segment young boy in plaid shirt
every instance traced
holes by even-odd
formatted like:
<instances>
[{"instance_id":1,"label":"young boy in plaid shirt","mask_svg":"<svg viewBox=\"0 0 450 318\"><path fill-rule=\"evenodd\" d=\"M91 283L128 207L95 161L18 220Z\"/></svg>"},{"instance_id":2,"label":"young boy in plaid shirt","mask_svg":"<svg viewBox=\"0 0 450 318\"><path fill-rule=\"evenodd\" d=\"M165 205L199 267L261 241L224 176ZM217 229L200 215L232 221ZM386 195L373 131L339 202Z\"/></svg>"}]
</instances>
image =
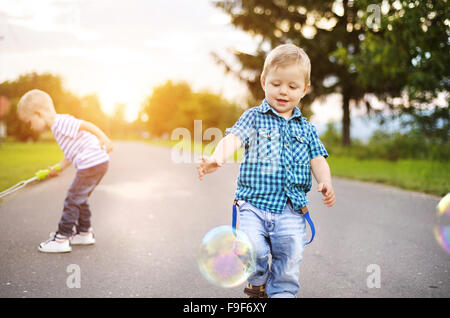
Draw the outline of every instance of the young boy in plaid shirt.
<instances>
[{"instance_id":1,"label":"young boy in plaid shirt","mask_svg":"<svg viewBox=\"0 0 450 318\"><path fill-rule=\"evenodd\" d=\"M312 188L311 170L318 184L318 191L322 193L324 204L330 207L335 204L335 196L332 184L330 170L326 160L328 154L317 134L315 127L304 118L297 106L310 87L310 60L303 50L292 44L286 44L277 47L267 55L261 77L261 84L265 94L265 98L260 106L251 108L244 112L232 128L226 130L226 137L222 139L211 157L202 159L197 168L200 180L206 174L214 172L233 154L243 145L245 149L244 160L240 166L235 199L239 201L240 229L248 235L256 248L256 271L248 278L249 284L244 291L249 297L294 298L299 290L299 269L306 240L306 223L303 214L308 203L306 194ZM272 263L269 269L269 253L272 257Z\"/></svg>"}]
</instances>

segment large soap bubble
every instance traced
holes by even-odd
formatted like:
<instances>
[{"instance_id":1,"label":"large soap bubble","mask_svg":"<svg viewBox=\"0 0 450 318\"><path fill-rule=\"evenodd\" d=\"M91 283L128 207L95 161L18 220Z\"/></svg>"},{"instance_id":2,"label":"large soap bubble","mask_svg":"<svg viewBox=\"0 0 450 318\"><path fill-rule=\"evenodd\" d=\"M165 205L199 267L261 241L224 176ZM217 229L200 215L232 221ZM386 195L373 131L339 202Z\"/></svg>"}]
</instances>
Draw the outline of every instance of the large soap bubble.
<instances>
[{"instance_id":1,"label":"large soap bubble","mask_svg":"<svg viewBox=\"0 0 450 318\"><path fill-rule=\"evenodd\" d=\"M247 235L243 232L239 230L233 232L233 228L229 226L219 226L209 231L204 237L201 244L198 259L198 263L200 271L205 278L214 285L227 288L235 287L245 282L255 269L255 251L253 245Z\"/></svg>"}]
</instances>

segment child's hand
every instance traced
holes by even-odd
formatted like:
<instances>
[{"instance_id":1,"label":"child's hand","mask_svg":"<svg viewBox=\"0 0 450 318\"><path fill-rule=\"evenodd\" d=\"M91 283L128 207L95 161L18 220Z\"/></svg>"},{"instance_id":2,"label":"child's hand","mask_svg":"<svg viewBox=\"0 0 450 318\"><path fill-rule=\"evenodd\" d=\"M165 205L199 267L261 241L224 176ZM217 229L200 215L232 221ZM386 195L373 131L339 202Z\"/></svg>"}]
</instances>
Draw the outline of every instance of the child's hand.
<instances>
[{"instance_id":1,"label":"child's hand","mask_svg":"<svg viewBox=\"0 0 450 318\"><path fill-rule=\"evenodd\" d=\"M333 206L336 201L334 191L332 185L328 183L319 183L318 188L318 192L322 192L323 196L324 196L323 200L325 205L329 205L327 206L329 207Z\"/></svg>"},{"instance_id":2,"label":"child's hand","mask_svg":"<svg viewBox=\"0 0 450 318\"><path fill-rule=\"evenodd\" d=\"M223 163L214 158L208 158L202 157L201 161L197 166L197 167L199 178L201 181L205 174L211 173L215 171L220 167L222 167Z\"/></svg>"},{"instance_id":3,"label":"child's hand","mask_svg":"<svg viewBox=\"0 0 450 318\"><path fill-rule=\"evenodd\" d=\"M55 177L59 175L59 171L49 166L49 168L48 166L49 172L47 176L50 177Z\"/></svg>"},{"instance_id":4,"label":"child's hand","mask_svg":"<svg viewBox=\"0 0 450 318\"><path fill-rule=\"evenodd\" d=\"M113 150L113 144L110 139L106 137L99 140L100 144L100 148L104 148L105 147L106 152L109 153Z\"/></svg>"}]
</instances>

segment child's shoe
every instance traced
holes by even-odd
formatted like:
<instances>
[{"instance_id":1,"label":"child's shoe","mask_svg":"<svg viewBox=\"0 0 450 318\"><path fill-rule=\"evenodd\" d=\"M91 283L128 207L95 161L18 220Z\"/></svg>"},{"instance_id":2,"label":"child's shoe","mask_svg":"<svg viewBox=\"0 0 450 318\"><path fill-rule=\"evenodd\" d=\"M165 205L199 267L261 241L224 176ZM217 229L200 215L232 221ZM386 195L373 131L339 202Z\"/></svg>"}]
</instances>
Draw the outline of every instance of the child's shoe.
<instances>
[{"instance_id":1,"label":"child's shoe","mask_svg":"<svg viewBox=\"0 0 450 318\"><path fill-rule=\"evenodd\" d=\"M71 245L90 245L95 244L95 240L93 231L92 230L91 228L88 232L84 232L76 233L75 235L71 237L70 242Z\"/></svg>"},{"instance_id":2,"label":"child's shoe","mask_svg":"<svg viewBox=\"0 0 450 318\"><path fill-rule=\"evenodd\" d=\"M73 250L72 249L69 242L69 237L67 237L58 233L54 232L50 233L50 239L46 241L41 243L38 248L39 251L47 253L63 253L70 252Z\"/></svg>"},{"instance_id":3,"label":"child's shoe","mask_svg":"<svg viewBox=\"0 0 450 318\"><path fill-rule=\"evenodd\" d=\"M268 296L265 289L265 285L258 286L254 286L250 284L248 284L248 285L244 290L244 292L247 296L247 298L268 298Z\"/></svg>"}]
</instances>

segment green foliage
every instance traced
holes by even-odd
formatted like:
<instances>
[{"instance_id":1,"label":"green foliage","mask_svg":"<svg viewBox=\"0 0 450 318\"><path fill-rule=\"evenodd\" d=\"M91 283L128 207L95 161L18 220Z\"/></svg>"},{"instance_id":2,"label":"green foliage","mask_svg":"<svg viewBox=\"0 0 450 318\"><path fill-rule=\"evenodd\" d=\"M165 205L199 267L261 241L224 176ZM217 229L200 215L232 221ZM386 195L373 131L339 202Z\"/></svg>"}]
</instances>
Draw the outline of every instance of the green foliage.
<instances>
[{"instance_id":1,"label":"green foliage","mask_svg":"<svg viewBox=\"0 0 450 318\"><path fill-rule=\"evenodd\" d=\"M430 139L436 139L440 142L445 144L450 142L450 109L447 107L442 107L436 106L431 109L424 110L420 110L412 108L402 108L402 113L410 115L404 118L407 118L403 122L404 127L405 126L411 127L427 138Z\"/></svg>"},{"instance_id":2,"label":"green foliage","mask_svg":"<svg viewBox=\"0 0 450 318\"><path fill-rule=\"evenodd\" d=\"M31 130L24 122L20 121L17 115L17 104L20 99L16 97L12 99L9 111L4 120L7 126L7 135L14 136L17 140L21 141L25 141L29 139L36 141L39 139L39 135Z\"/></svg>"},{"instance_id":3,"label":"green foliage","mask_svg":"<svg viewBox=\"0 0 450 318\"><path fill-rule=\"evenodd\" d=\"M369 28L362 43L360 52L352 57L350 62L355 64L358 71L358 79L368 87L377 87L386 85L386 81L395 81L396 85L400 85L408 94L410 101L431 102L436 96L437 92L448 91L450 83L450 72L448 66L450 62L450 44L448 40L450 34L448 23L450 16L449 6L446 0L442 1L427 0L423 1L413 1L409 0L395 1L385 1L388 10L381 15L380 31L372 32ZM371 0L361 0L361 4L369 5ZM361 21L366 20L367 14L361 15Z\"/></svg>"},{"instance_id":4,"label":"green foliage","mask_svg":"<svg viewBox=\"0 0 450 318\"><path fill-rule=\"evenodd\" d=\"M333 149L340 144L341 136L341 135L338 131L335 124L333 123L328 123L326 132L320 137L321 140L329 152L333 152L332 149Z\"/></svg>"},{"instance_id":5,"label":"green foliage","mask_svg":"<svg viewBox=\"0 0 450 318\"><path fill-rule=\"evenodd\" d=\"M60 77L47 73L39 75L35 73L31 73L19 76L15 81L7 81L0 83L0 94L9 98L11 103L10 111L9 112L5 119L7 127L7 134L13 136L19 140L24 141L28 139L31 139L35 141L39 138L38 134L34 133L27 125L19 120L16 113L17 108L17 104L21 96L31 89L40 89L47 92L52 96L55 106L64 105L61 107L65 107L66 103L64 103L64 92L62 86L62 81Z\"/></svg>"},{"instance_id":6,"label":"green foliage","mask_svg":"<svg viewBox=\"0 0 450 318\"><path fill-rule=\"evenodd\" d=\"M235 104L229 102L220 96L209 92L193 92L189 85L184 82L174 83L168 80L166 83L155 88L151 96L146 99L143 112L148 116L148 129L152 135L160 136L171 133L175 128L187 128L193 135L194 131L194 120L202 120L202 130L212 127L218 128L223 131L227 128L232 126L243 111Z\"/></svg>"},{"instance_id":7,"label":"green foliage","mask_svg":"<svg viewBox=\"0 0 450 318\"><path fill-rule=\"evenodd\" d=\"M405 159L415 159L448 161L450 157L450 148L448 143L444 143L438 139L428 139L417 131L413 131L403 134L396 132L392 134L381 131L377 131L370 140L368 146L369 153L376 158L392 160Z\"/></svg>"},{"instance_id":8,"label":"green foliage","mask_svg":"<svg viewBox=\"0 0 450 318\"><path fill-rule=\"evenodd\" d=\"M361 8L358 1L341 1L343 8L342 12L338 12L335 4L339 1L330 0L326 1L292 0L275 1L255 0L244 0L240 1L225 0L216 2L217 6L230 16L233 25L252 35L258 35L259 41L257 51L253 54L238 52L234 53L241 67L238 71L222 60L218 61L226 66L226 70L234 73L247 83L249 89L255 98L260 99L264 96L259 83L259 78L267 52L280 44L293 43L303 48L311 60L311 90L302 100L302 111L305 115L310 113L308 109L310 105L314 100L337 92L343 95L343 104L344 114L350 113L350 100L357 101L361 100L366 92L365 88L356 81L357 75L355 68L338 59L335 55L343 53L351 54L359 50L360 40L359 36L365 32L359 27L353 26L358 20L357 13ZM350 122L343 118L343 131L342 142L346 145L350 144ZM351 31L347 25L352 25Z\"/></svg>"},{"instance_id":9,"label":"green foliage","mask_svg":"<svg viewBox=\"0 0 450 318\"><path fill-rule=\"evenodd\" d=\"M407 113L415 118L407 124L414 128L420 127L421 133L429 137L438 138L444 143L448 141L449 112L448 108L450 81L450 44L449 40L450 30L448 23L450 16L448 0L441 1L427 0L423 1L382 1L387 6L381 17L381 25L377 31L368 29L362 40L359 52L350 56L341 51L340 60L345 65L353 65L358 71L357 81L369 92L373 92L377 97L392 108L397 108L398 113ZM445 105L438 106L436 100L440 93L443 97ZM360 5L368 5L373 1L367 0L360 0ZM369 13L361 14L360 22L364 22ZM395 102L395 97L401 97L401 103ZM426 114L425 110L432 109L432 115Z\"/></svg>"},{"instance_id":10,"label":"green foliage","mask_svg":"<svg viewBox=\"0 0 450 318\"><path fill-rule=\"evenodd\" d=\"M39 135L33 132L26 124L19 120L16 112L18 103L21 97L28 91L34 89L39 89L48 93L52 99L57 113L70 114L78 118L94 123L108 134L114 134L118 129L125 124L123 117L112 122L102 110L97 95L88 95L81 97L75 95L65 89L61 77L48 73L39 74L35 73L30 73L20 76L12 81L5 81L0 84L0 95L8 97L11 103L10 109L4 120L7 126L7 134L21 141L25 141L29 139L35 141L39 139Z\"/></svg>"},{"instance_id":11,"label":"green foliage","mask_svg":"<svg viewBox=\"0 0 450 318\"><path fill-rule=\"evenodd\" d=\"M150 97L148 97L144 103L144 112L147 114L148 118L149 129L152 134L159 136L172 130L176 127L184 127L179 125L180 111L179 113L180 104L187 100L192 94L191 89L187 83L172 83L172 81L168 81L163 85L156 87Z\"/></svg>"},{"instance_id":12,"label":"green foliage","mask_svg":"<svg viewBox=\"0 0 450 318\"><path fill-rule=\"evenodd\" d=\"M236 51L235 56L243 68L237 71L218 58L219 62L226 66L226 70L234 73L241 79L245 81L255 98L262 98L263 94L259 85L259 77L267 51L282 43L292 42L302 47L310 57L312 66L311 75L312 90L302 102L306 106L315 99L336 92L342 94L344 114L350 114L349 101L353 101L357 105L364 103L368 111L373 109L370 99L365 98L369 94L374 95L386 105L395 108L394 98L406 94L408 101L402 111L410 107L413 111L433 103L439 92L447 92L450 84L449 24L450 12L447 0L387 0L375 2L371 0L314 1L306 0L284 0L276 1L254 0L222 0L214 3L230 16L233 25L252 35L258 35L260 40L255 55ZM350 145L350 122L343 117L343 144ZM380 25L374 27L373 10L368 9L376 5L380 14ZM449 93L445 96L448 108ZM309 35L305 30L313 30Z\"/></svg>"},{"instance_id":13,"label":"green foliage","mask_svg":"<svg viewBox=\"0 0 450 318\"><path fill-rule=\"evenodd\" d=\"M361 160L379 159L393 161L404 159L443 161L449 161L450 155L450 146L448 142L444 142L438 138L429 138L423 134L418 130L413 129L406 133L395 132L391 133L386 132L382 129L376 130L366 145L359 141L355 139L351 147L342 147L339 142L341 136L331 122L327 127L327 131L320 137L326 148L330 156L347 157L351 157Z\"/></svg>"}]
</instances>

